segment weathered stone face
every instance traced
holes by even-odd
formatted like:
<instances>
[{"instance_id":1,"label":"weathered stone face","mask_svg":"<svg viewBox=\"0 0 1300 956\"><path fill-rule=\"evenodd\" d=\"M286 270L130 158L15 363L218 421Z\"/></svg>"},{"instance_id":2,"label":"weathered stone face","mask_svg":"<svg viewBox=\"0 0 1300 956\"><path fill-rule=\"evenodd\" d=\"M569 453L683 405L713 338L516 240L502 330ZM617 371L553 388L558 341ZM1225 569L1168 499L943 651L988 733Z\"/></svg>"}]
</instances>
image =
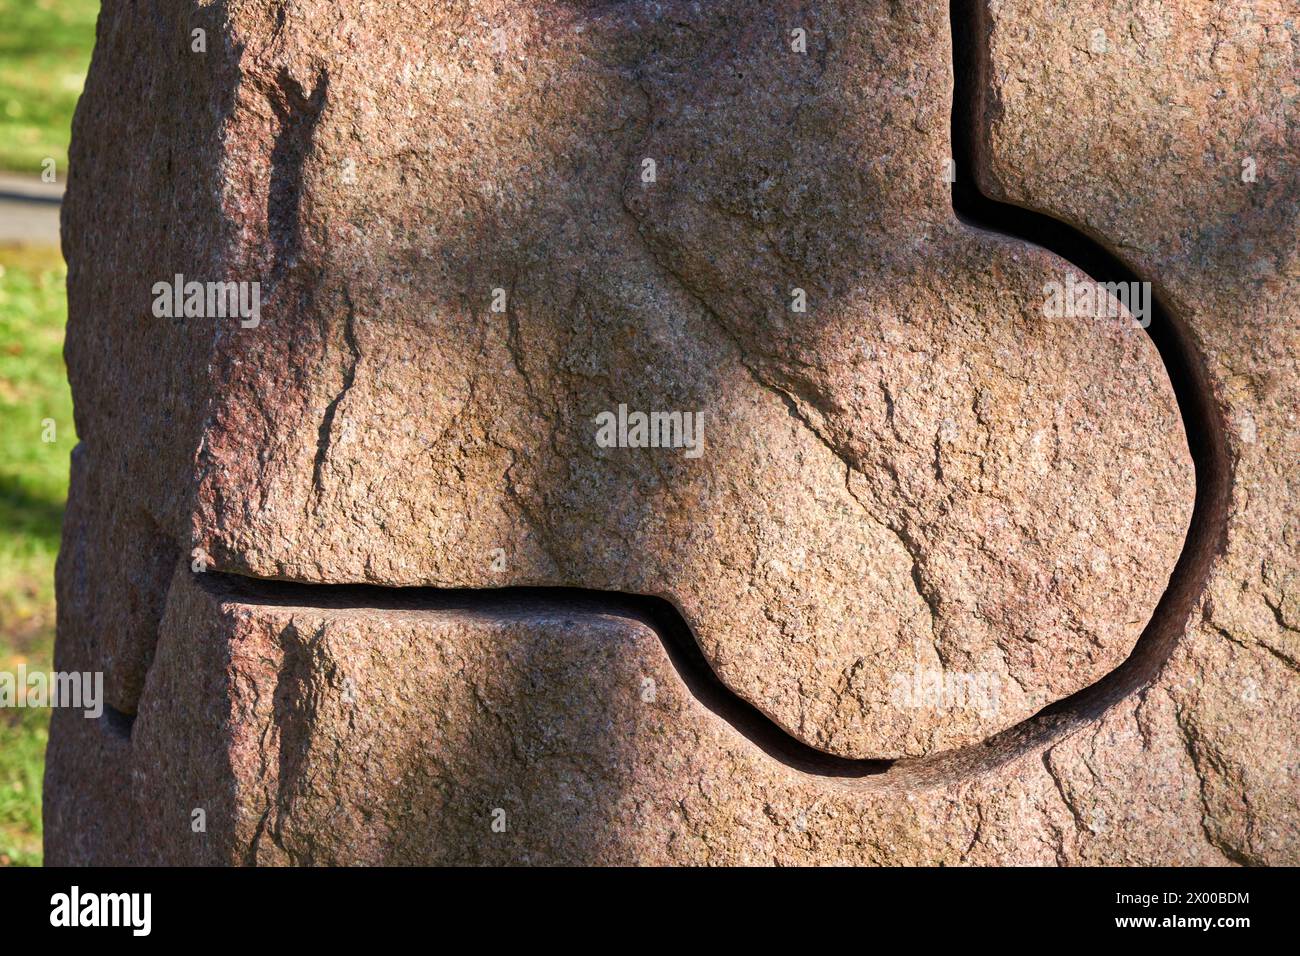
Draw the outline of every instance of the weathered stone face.
<instances>
[{"instance_id":1,"label":"weathered stone face","mask_svg":"<svg viewBox=\"0 0 1300 956\"><path fill-rule=\"evenodd\" d=\"M226 202L240 234L267 238L237 247L271 283L261 325L223 339L211 422L204 433L195 534L217 569L310 582L448 586L565 585L662 595L682 609L716 670L737 691L806 743L849 757L892 758L973 743L1090 684L1125 658L1158 598L1181 545L1191 501L1191 469L1160 358L1140 331L1120 324L1044 323L1040 291L1066 264L958 225L946 193L949 43L944 18L833 5L814 22L811 53L793 53L774 7L721 5L674 25L637 4L509 20L504 54L493 54L490 31L465 53L445 54L445 23L406 28L396 49L376 24L342 65L317 62L323 27L306 21L285 24L282 56L250 82L224 129L250 153L230 175ZM620 406L701 416L703 446L694 450L601 448L595 440L597 415ZM989 698L941 708L897 706L898 688L939 670L981 675ZM904 74L879 68L895 47L912 51ZM260 115L275 128L254 154L249 130ZM792 288L804 289L807 311L792 311Z\"/></svg>"},{"instance_id":2,"label":"weathered stone face","mask_svg":"<svg viewBox=\"0 0 1300 956\"><path fill-rule=\"evenodd\" d=\"M150 21L162 38L204 21L215 36L202 64L140 32L133 10L106 2L95 63L77 123L66 229L70 276L69 360L81 438L60 581L62 659L106 669L113 706L138 718L128 741L58 716L51 756L52 855L237 862L600 861L957 861L1101 860L1295 856L1294 816L1268 844L1204 843L1216 797L1191 794L1197 748L1220 731L1209 697L1111 698L1085 721L1031 721L1042 708L1092 686L1130 657L1183 550L1197 486L1182 419L1160 353L1126 310L1109 319L1044 315L1045 289L1086 279L1048 251L959 222L949 193L952 57L947 4L829 3L806 8L733 0L714 4L446 3L415 21L398 10L248 2ZM1259 286L1233 286L1233 259L1207 240L1189 263L1164 189L1115 164L1078 161L1068 186L1047 188L1067 118L1007 80L1037 62L1048 4L1027 0L990 7L985 191L1077 221L1137 259L1206 348L1200 304L1294 281L1294 254L1277 252ZM713 674L772 726L756 732L699 698L649 621L560 592L531 605L454 607L442 597L231 585L228 574L302 583L422 588L573 587L664 598L681 613ZM150 316L151 288L174 276L261 282L260 322ZM100 760L103 795L132 767L140 789L119 843L85 836L87 801L59 788L71 759ZM618 411L679 413L697 429L685 447L604 447L598 424ZM783 737L836 757L905 761L878 775L845 781L790 764L767 745ZM1162 80L1126 64L1125 84L1097 107L1141 117L1156 145L1170 120L1148 102ZM1287 498L1277 489L1269 530L1249 534L1240 562L1270 554L1276 607L1285 609L1286 560L1272 552ZM1110 822L1105 838L1073 831L1080 767L1113 775L1090 796ZM1165 683L1246 649L1187 638L1158 678ZM1275 192L1250 241L1279 240L1295 211L1295 192ZM1295 354L1262 325L1240 340L1270 350L1273 376ZM219 792L210 839L191 840L188 810ZM1188 221L1222 203L1209 176L1187 201ZM1233 68L1294 79L1295 63L1272 55ZM1123 787L1160 798L1152 812L1113 805ZM1194 45L1198 22L1191 13L1163 26ZM1281 708L1267 718L1294 741L1294 717ZM1110 211L1096 220L1065 209L1075 199ZM494 808L516 822L485 843ZM1226 142L1250 137L1250 126L1221 127Z\"/></svg>"}]
</instances>

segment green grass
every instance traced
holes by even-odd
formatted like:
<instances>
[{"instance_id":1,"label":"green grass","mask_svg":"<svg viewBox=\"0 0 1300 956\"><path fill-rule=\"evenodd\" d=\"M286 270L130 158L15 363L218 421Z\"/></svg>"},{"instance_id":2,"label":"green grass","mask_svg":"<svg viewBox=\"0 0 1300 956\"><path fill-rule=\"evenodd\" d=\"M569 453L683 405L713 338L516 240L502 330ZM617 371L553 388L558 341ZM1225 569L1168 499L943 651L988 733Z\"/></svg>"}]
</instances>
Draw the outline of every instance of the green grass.
<instances>
[{"instance_id":1,"label":"green grass","mask_svg":"<svg viewBox=\"0 0 1300 956\"><path fill-rule=\"evenodd\" d=\"M67 168L67 152L72 115L84 81L93 45L100 0L0 0L0 169L38 175L47 156L56 160L60 182Z\"/></svg>"},{"instance_id":2,"label":"green grass","mask_svg":"<svg viewBox=\"0 0 1300 956\"><path fill-rule=\"evenodd\" d=\"M44 755L48 734L49 710L15 710L16 718L0 718L0 812L0 866L40 866L42 859L41 836L41 802Z\"/></svg>"},{"instance_id":3,"label":"green grass","mask_svg":"<svg viewBox=\"0 0 1300 956\"><path fill-rule=\"evenodd\" d=\"M51 668L55 622L53 572L67 490L69 454L76 440L62 351L66 312L64 264L57 249L0 247L0 671ZM38 176L47 157L55 160L60 181L66 173L71 121L91 56L100 0L0 0L0 169ZM46 709L6 708L0 711L0 865L41 863L41 791L49 717Z\"/></svg>"},{"instance_id":4,"label":"green grass","mask_svg":"<svg viewBox=\"0 0 1300 956\"><path fill-rule=\"evenodd\" d=\"M53 572L67 490L69 454L76 441L62 349L66 312L64 263L55 248L0 248L0 671L13 671L24 662L29 670L51 666L54 628ZM0 709L0 864L39 864L41 857L41 784L49 710Z\"/></svg>"}]
</instances>

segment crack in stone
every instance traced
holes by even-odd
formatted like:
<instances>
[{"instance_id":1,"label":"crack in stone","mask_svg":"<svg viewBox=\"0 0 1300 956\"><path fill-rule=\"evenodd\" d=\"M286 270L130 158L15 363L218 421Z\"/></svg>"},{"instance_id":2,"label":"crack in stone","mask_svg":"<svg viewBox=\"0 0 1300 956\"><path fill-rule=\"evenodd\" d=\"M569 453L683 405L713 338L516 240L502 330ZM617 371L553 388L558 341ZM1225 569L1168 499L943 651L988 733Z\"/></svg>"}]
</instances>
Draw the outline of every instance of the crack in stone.
<instances>
[{"instance_id":1,"label":"crack in stone","mask_svg":"<svg viewBox=\"0 0 1300 956\"><path fill-rule=\"evenodd\" d=\"M1249 651L1256 649L1262 649L1274 657L1289 669L1300 672L1300 662L1265 642L1257 638L1250 640L1239 638L1226 628L1205 620L1206 624L1222 637L1237 646Z\"/></svg>"},{"instance_id":2,"label":"crack in stone","mask_svg":"<svg viewBox=\"0 0 1300 956\"><path fill-rule=\"evenodd\" d=\"M1228 777L1228 768L1215 759L1209 750L1202 756L1194 741L1197 735L1190 722L1183 707L1173 700L1179 735L1198 781L1199 800L1201 807L1200 821L1203 834L1207 842L1231 862L1244 866L1263 865L1263 861L1255 858L1250 852L1235 845L1222 835L1217 833L1212 825L1216 818L1210 804L1208 775L1210 768L1205 765L1219 763L1220 777ZM1245 791L1241 788L1242 802L1246 812L1248 834L1253 825Z\"/></svg>"},{"instance_id":3,"label":"crack in stone","mask_svg":"<svg viewBox=\"0 0 1300 956\"><path fill-rule=\"evenodd\" d=\"M1044 750L1041 761L1053 784L1062 802L1070 813L1074 821L1076 828L1080 835L1085 835L1091 832L1078 809L1067 793L1063 782L1051 764L1051 756L1056 748L1049 748Z\"/></svg>"},{"instance_id":4,"label":"crack in stone","mask_svg":"<svg viewBox=\"0 0 1300 956\"><path fill-rule=\"evenodd\" d=\"M343 334L350 358L343 372L341 388L330 403L326 406L318 432L317 450L314 462L311 497L309 503L309 512L312 517L316 516L323 491L323 470L333 444L333 428L338 408L353 386L361 356L355 333L356 311L349 291L345 287L344 294L347 310Z\"/></svg>"}]
</instances>

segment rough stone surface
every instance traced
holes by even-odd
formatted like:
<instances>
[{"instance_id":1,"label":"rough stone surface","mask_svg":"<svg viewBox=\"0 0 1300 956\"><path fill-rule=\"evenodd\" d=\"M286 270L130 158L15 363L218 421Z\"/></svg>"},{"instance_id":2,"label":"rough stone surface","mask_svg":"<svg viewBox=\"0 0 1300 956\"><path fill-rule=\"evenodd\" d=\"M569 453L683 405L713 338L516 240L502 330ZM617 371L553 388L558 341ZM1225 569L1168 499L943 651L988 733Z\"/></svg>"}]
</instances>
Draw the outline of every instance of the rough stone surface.
<instances>
[{"instance_id":1,"label":"rough stone surface","mask_svg":"<svg viewBox=\"0 0 1300 956\"><path fill-rule=\"evenodd\" d=\"M482 7L484 23L506 22L503 55L492 30L466 23L452 4L417 30L395 11L346 27L293 12L271 33L255 5L232 12L223 113L191 94L217 141L197 168L216 178L222 210L199 257L165 249L136 287L203 265L266 283L262 324L254 330L193 320L173 341L157 319L134 347L114 342L128 373L141 376L180 347L205 418L173 422L176 491L121 496L164 529L182 522L216 570L303 581L453 586L568 585L661 595L679 607L723 680L804 742L847 757L894 758L975 743L1102 677L1131 651L1181 548L1192 484L1181 428L1159 358L1143 334L1123 323L1043 323L1040 288L1068 268L1052 256L957 224L942 174L947 150L949 47L942 11L829 6L810 20L812 51L790 52L776 10L734 2L662 17L637 3L607 9ZM594 416L619 406L703 414L704 453L597 447ZM108 638L117 706L134 710L158 604L153 600ZM997 706L897 708L895 689L914 673L980 674ZM124 415L101 382L123 374L82 356L110 331L83 333L71 355L90 445ZM91 448L118 488L136 489L137 459ZM93 200L76 195L68 216L74 243ZM147 546L149 583L175 554ZM641 160L658 156L656 182L641 182ZM808 312L791 312L790 288L805 289ZM489 310L494 287L507 293L504 314Z\"/></svg>"},{"instance_id":2,"label":"rough stone surface","mask_svg":"<svg viewBox=\"0 0 1300 956\"><path fill-rule=\"evenodd\" d=\"M1182 422L1160 355L1131 320L1045 319L1042 288L1075 270L1051 253L958 222L945 179L953 76L947 4L442 3L431 12L251 1L150 14L109 1L77 126L65 226L71 310L68 355L81 438L61 559L59 667L105 669L116 713L96 723L57 712L48 759L46 829L50 862L592 862L1121 863L1295 862L1300 856L1297 775L1295 433L1297 234L1296 32L1283 6L1260 3L1226 34L1213 3L1106 5L1079 15L1042 0L990 3L984 191L1079 225L1152 279L1203 355L1228 426L1234 481L1228 545L1169 660L1066 720L1030 720L1043 706L1094 685L1132 652L1183 549L1195 488ZM456 587L559 585L660 596L678 608L717 677L764 714L759 729L708 701L668 652L662 626L597 595L464 605L438 593L310 589L309 584ZM263 282L262 324L151 316L151 286L174 275ZM598 448L593 417L618 407L704 412L704 450ZM995 706L899 700L899 676L978 677L996 690ZM783 757L784 736L842 758L905 758L877 774L845 779ZM197 23L213 38L201 63L178 40ZM1087 53L1097 25L1115 40L1108 55ZM302 583L234 587L228 573ZM791 28L807 29L808 53L789 50ZM206 808L208 833L190 832L193 808ZM1238 180L1246 155L1257 158L1257 182ZM1282 92L1240 103L1248 88Z\"/></svg>"},{"instance_id":3,"label":"rough stone surface","mask_svg":"<svg viewBox=\"0 0 1300 956\"><path fill-rule=\"evenodd\" d=\"M700 702L683 683L654 630L636 618L583 605L507 604L490 613L386 598L363 608L333 594L312 608L294 605L302 593L256 597L215 590L182 569L172 590L131 743L91 722L60 712L55 744L89 756L95 795L58 788L52 816L71 837L103 819L122 819L124 828L89 848L68 840L61 862L95 861L114 854L143 863L375 864L440 863L760 863L969 864L1133 863L1218 864L1235 859L1233 825L1244 812L1227 788L1198 785L1199 753L1190 747L1182 703L1163 693L1127 700L1094 725L1048 751L1021 754L995 772L940 786L899 786L888 777L843 780L804 773L775 759ZM1286 859L1296 845L1295 817L1258 817L1259 837L1273 848L1255 859ZM1290 710L1252 717L1259 732L1291 725L1298 715ZM1281 664L1240 660L1237 672L1266 682ZM207 833L191 832L192 809L206 810ZM1184 679L1196 673L1182 658L1170 668ZM1202 814L1225 829L1201 829Z\"/></svg>"},{"instance_id":4,"label":"rough stone surface","mask_svg":"<svg viewBox=\"0 0 1300 956\"><path fill-rule=\"evenodd\" d=\"M983 171L986 191L1046 212L1096 235L1154 281L1188 329L1203 359L1224 422L1233 481L1227 540L1175 660L1144 697L1168 696L1200 775L1206 837L1236 862L1263 862L1297 858L1296 822L1300 797L1300 724L1296 723L1300 661L1300 539L1297 408L1300 374L1300 12L1292 2L1261 2L1228 6L1199 1L1168 8L1139 2L1112 2L1081 13L1071 5L1037 0L991 4L989 168ZM1097 28L1107 36L1106 53L1091 52Z\"/></svg>"}]
</instances>

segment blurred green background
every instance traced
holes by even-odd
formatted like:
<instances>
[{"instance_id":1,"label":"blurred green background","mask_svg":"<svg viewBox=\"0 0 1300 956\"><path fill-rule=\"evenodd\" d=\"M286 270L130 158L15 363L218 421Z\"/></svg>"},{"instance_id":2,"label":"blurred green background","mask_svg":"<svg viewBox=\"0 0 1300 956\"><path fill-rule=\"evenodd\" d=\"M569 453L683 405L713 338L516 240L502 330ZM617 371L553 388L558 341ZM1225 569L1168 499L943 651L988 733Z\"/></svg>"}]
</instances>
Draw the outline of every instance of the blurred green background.
<instances>
[{"instance_id":1,"label":"blurred green background","mask_svg":"<svg viewBox=\"0 0 1300 956\"><path fill-rule=\"evenodd\" d=\"M70 120L82 87L93 43L95 22L99 6L98 0L0 0L0 169L38 173L43 158L54 157L60 170L66 170Z\"/></svg>"},{"instance_id":2,"label":"blurred green background","mask_svg":"<svg viewBox=\"0 0 1300 956\"><path fill-rule=\"evenodd\" d=\"M0 671L51 668L54 622L53 570L67 489L69 452L76 443L62 351L66 312L64 264L58 248L45 238L0 244ZM0 0L0 171L37 179L46 158L54 158L60 183L65 179L71 119L90 59L99 0ZM33 865L41 863L41 786L49 711L11 707L0 710L0 865Z\"/></svg>"}]
</instances>

